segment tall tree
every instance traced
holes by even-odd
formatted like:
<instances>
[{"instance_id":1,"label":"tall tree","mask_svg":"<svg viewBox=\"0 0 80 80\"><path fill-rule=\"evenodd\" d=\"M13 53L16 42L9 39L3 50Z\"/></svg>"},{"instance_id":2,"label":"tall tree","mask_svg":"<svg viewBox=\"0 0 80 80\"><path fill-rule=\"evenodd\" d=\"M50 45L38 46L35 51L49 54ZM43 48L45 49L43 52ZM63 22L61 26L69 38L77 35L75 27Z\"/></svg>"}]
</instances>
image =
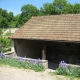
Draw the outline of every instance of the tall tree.
<instances>
[{"instance_id":1,"label":"tall tree","mask_svg":"<svg viewBox=\"0 0 80 80\"><path fill-rule=\"evenodd\" d=\"M0 29L2 26L2 22L3 18L0 14Z\"/></svg>"},{"instance_id":2,"label":"tall tree","mask_svg":"<svg viewBox=\"0 0 80 80\"><path fill-rule=\"evenodd\" d=\"M8 28L8 20L5 18L3 18L1 24L1 28Z\"/></svg>"},{"instance_id":3,"label":"tall tree","mask_svg":"<svg viewBox=\"0 0 80 80\"><path fill-rule=\"evenodd\" d=\"M19 24L19 21L15 19L15 15L14 17L13 12L9 12L8 14L7 10L0 8L0 28L1 28L5 27L3 28L11 27L16 27L17 26L18 28Z\"/></svg>"},{"instance_id":4,"label":"tall tree","mask_svg":"<svg viewBox=\"0 0 80 80\"><path fill-rule=\"evenodd\" d=\"M64 14L74 14L74 10L73 12L74 9L74 6L72 4L68 3L62 10L61 13Z\"/></svg>"},{"instance_id":5,"label":"tall tree","mask_svg":"<svg viewBox=\"0 0 80 80\"><path fill-rule=\"evenodd\" d=\"M0 16L2 16L2 8L0 8Z\"/></svg>"},{"instance_id":6,"label":"tall tree","mask_svg":"<svg viewBox=\"0 0 80 80\"><path fill-rule=\"evenodd\" d=\"M20 14L19 14L15 16L15 27L20 27L22 25L19 24L19 20Z\"/></svg>"},{"instance_id":7,"label":"tall tree","mask_svg":"<svg viewBox=\"0 0 80 80\"><path fill-rule=\"evenodd\" d=\"M79 13L80 13L80 4L79 3L75 3L74 6L74 10L73 8L74 14Z\"/></svg>"},{"instance_id":8,"label":"tall tree","mask_svg":"<svg viewBox=\"0 0 80 80\"><path fill-rule=\"evenodd\" d=\"M61 10L67 5L68 1L66 0L55 0L53 1L53 5L54 5L56 9L58 14L61 14Z\"/></svg>"},{"instance_id":9,"label":"tall tree","mask_svg":"<svg viewBox=\"0 0 80 80\"><path fill-rule=\"evenodd\" d=\"M2 10L2 16L6 18L7 18L7 14L8 16L7 11L8 10Z\"/></svg>"},{"instance_id":10,"label":"tall tree","mask_svg":"<svg viewBox=\"0 0 80 80\"><path fill-rule=\"evenodd\" d=\"M44 6L40 8L40 15L51 15L56 14L56 10L54 5L51 3L46 3L43 5Z\"/></svg>"},{"instance_id":11,"label":"tall tree","mask_svg":"<svg viewBox=\"0 0 80 80\"><path fill-rule=\"evenodd\" d=\"M13 12L9 12L7 18L9 22L13 21L14 17Z\"/></svg>"},{"instance_id":12,"label":"tall tree","mask_svg":"<svg viewBox=\"0 0 80 80\"><path fill-rule=\"evenodd\" d=\"M27 21L33 16L37 16L39 14L39 10L34 6L29 4L22 6L21 11L22 12L20 16L20 19L19 20L21 24L25 23Z\"/></svg>"}]
</instances>

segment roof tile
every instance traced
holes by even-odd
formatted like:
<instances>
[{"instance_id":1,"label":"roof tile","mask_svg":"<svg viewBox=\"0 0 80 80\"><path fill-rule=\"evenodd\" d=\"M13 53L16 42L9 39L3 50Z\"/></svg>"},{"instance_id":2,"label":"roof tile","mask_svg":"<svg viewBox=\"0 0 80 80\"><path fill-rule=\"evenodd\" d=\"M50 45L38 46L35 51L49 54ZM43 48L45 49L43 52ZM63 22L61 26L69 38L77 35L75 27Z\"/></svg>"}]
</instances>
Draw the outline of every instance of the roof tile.
<instances>
[{"instance_id":1,"label":"roof tile","mask_svg":"<svg viewBox=\"0 0 80 80\"><path fill-rule=\"evenodd\" d=\"M15 39L29 39L44 40L61 40L76 41L80 41L80 14L67 14L65 15L59 15L43 16L39 16L33 17L27 22L18 30L13 34L8 38Z\"/></svg>"}]
</instances>

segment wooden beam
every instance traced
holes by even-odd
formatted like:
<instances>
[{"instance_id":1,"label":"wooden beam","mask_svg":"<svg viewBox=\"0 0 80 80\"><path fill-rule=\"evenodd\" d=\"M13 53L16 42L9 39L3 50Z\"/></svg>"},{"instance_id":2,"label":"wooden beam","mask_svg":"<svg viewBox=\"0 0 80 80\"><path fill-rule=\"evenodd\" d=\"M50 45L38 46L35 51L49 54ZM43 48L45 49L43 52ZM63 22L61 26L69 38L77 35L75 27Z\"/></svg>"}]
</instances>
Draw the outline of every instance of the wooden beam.
<instances>
[{"instance_id":1,"label":"wooden beam","mask_svg":"<svg viewBox=\"0 0 80 80\"><path fill-rule=\"evenodd\" d=\"M45 60L46 60L46 44L47 43L43 42L42 47L42 59Z\"/></svg>"}]
</instances>

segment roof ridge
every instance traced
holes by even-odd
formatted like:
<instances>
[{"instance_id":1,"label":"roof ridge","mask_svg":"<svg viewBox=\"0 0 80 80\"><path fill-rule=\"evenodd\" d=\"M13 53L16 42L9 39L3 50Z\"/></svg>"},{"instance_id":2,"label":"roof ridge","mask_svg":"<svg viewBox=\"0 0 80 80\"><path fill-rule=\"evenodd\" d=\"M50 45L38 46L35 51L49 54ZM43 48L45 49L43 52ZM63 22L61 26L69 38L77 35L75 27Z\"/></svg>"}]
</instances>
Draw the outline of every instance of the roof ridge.
<instances>
[{"instance_id":1,"label":"roof ridge","mask_svg":"<svg viewBox=\"0 0 80 80\"><path fill-rule=\"evenodd\" d=\"M56 16L68 16L71 15L69 16L73 15L71 16L76 15L80 15L80 14L55 14L57 15L53 14L55 15L49 15L37 16L33 16L30 18L39 17L45 17Z\"/></svg>"}]
</instances>

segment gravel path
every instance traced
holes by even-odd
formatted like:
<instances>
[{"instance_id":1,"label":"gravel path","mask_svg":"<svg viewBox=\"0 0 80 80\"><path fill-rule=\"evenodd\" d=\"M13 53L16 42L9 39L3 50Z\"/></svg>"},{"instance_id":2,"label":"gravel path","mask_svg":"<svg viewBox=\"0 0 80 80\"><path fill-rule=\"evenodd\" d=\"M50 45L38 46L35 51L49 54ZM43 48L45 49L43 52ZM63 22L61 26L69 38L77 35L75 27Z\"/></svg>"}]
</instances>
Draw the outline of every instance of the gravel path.
<instances>
[{"instance_id":1,"label":"gravel path","mask_svg":"<svg viewBox=\"0 0 80 80\"><path fill-rule=\"evenodd\" d=\"M48 71L49 71L51 70L47 70L43 72L36 72L32 70L19 69L17 68L6 66L0 66L0 80L70 80L70 79L66 79L62 76L59 76L55 75L51 76ZM71 80L72 80L73 79L71 79Z\"/></svg>"},{"instance_id":2,"label":"gravel path","mask_svg":"<svg viewBox=\"0 0 80 80\"><path fill-rule=\"evenodd\" d=\"M41 72L36 72L32 70L27 70L15 68L7 66L0 66L0 80L56 80L55 77L53 77L50 75L49 74L47 71Z\"/></svg>"}]
</instances>

